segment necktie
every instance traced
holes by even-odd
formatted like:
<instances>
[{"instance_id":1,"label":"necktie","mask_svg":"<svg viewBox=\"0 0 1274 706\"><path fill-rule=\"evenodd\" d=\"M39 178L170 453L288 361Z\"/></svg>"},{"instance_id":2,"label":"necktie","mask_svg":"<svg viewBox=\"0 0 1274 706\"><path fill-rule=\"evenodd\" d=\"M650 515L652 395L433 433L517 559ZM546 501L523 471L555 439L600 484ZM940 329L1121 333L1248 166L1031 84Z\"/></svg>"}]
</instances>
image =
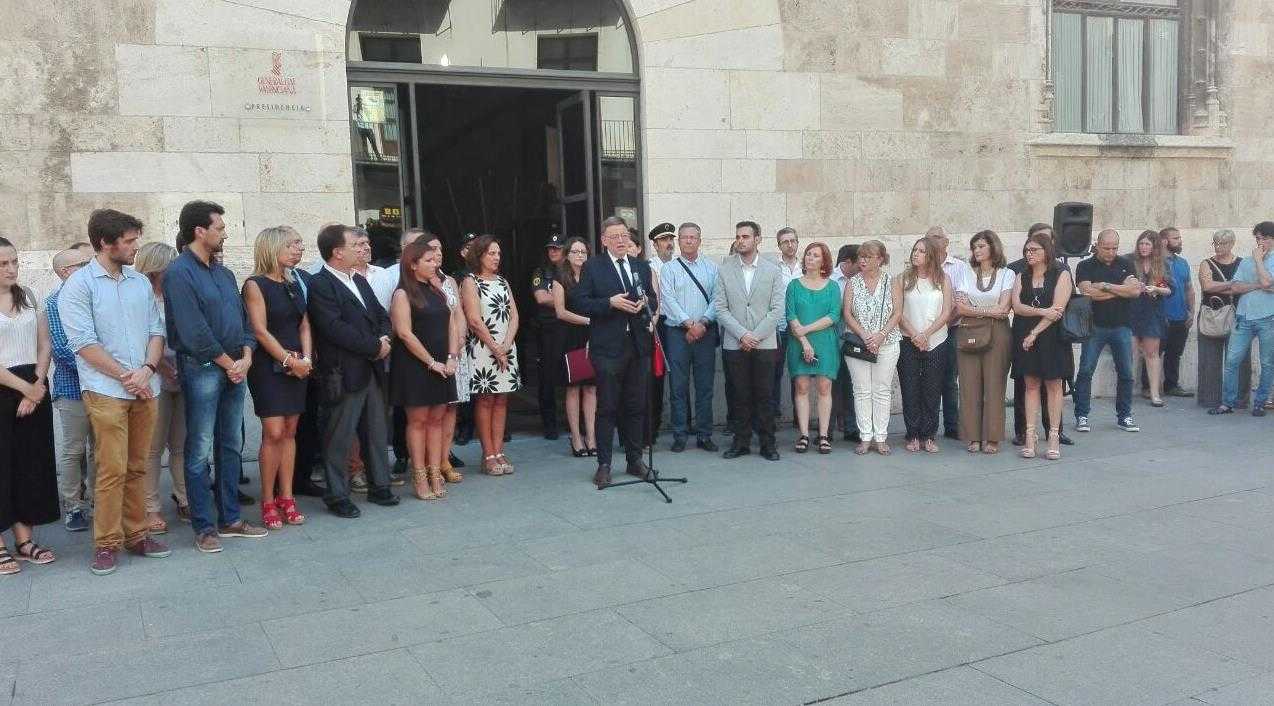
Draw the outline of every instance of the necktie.
<instances>
[{"instance_id":1,"label":"necktie","mask_svg":"<svg viewBox=\"0 0 1274 706\"><path fill-rule=\"evenodd\" d=\"M619 267L625 290L631 294L633 291L633 284L628 272L626 265L626 259L620 258L615 261Z\"/></svg>"}]
</instances>

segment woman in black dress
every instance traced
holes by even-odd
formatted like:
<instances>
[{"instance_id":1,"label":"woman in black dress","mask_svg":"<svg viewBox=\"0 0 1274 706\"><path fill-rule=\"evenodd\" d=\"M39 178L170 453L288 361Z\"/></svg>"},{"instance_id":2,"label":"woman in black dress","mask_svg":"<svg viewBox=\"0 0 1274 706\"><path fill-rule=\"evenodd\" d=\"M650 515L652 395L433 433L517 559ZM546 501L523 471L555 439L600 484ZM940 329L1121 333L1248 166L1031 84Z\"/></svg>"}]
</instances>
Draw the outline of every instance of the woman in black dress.
<instances>
[{"instance_id":1,"label":"woman in black dress","mask_svg":"<svg viewBox=\"0 0 1274 706\"><path fill-rule=\"evenodd\" d=\"M51 343L47 318L40 303L31 291L18 284L18 253L12 243L0 236L0 576L20 572L19 560L44 565L55 560L54 553L33 542L32 527L59 519L60 512L53 447L52 408L46 382L51 356ZM3 540L3 531L10 528L13 532L15 553L11 555Z\"/></svg>"},{"instance_id":2,"label":"woman in black dress","mask_svg":"<svg viewBox=\"0 0 1274 706\"><path fill-rule=\"evenodd\" d=\"M564 403L569 430L572 455L576 457L596 456L596 446L594 426L597 403L595 380L591 379L572 383L568 379L565 362L565 353L586 348L589 337L589 318L571 311L566 306L568 291L578 284L583 265L591 255L587 242L578 236L566 240L564 260L560 267L558 281L561 285L553 289L554 304L557 317L560 322L561 352L559 365L560 384L566 388Z\"/></svg>"},{"instance_id":3,"label":"woman in black dress","mask_svg":"<svg viewBox=\"0 0 1274 706\"><path fill-rule=\"evenodd\" d=\"M256 238L254 274L242 286L245 309L258 344L247 378L255 411L262 424L259 464L262 488L262 522L270 530L282 529L283 524L301 525L306 519L297 509L292 493L298 420L306 405L307 379L313 370L311 334L303 297L291 271L301 261L303 246L299 233L286 225L264 229Z\"/></svg>"},{"instance_id":4,"label":"woman in black dress","mask_svg":"<svg viewBox=\"0 0 1274 706\"><path fill-rule=\"evenodd\" d=\"M1049 419L1056 424L1062 416L1063 381L1073 375L1072 346L1061 337L1061 320L1074 289L1070 273L1061 269L1056 259L1052 239L1042 232L1029 235L1022 252L1027 265L1015 281L1012 297L1014 316L1013 327L1013 374L1024 379L1026 393L1025 404L1025 446L1021 453L1022 458L1035 458L1035 422L1041 406L1040 392L1042 384L1047 396ZM1054 460L1061 458L1059 426L1048 429L1047 459Z\"/></svg>"},{"instance_id":5,"label":"woman in black dress","mask_svg":"<svg viewBox=\"0 0 1274 706\"><path fill-rule=\"evenodd\" d=\"M407 417L406 436L411 461L414 494L422 500L441 499L447 495L441 467L446 457L446 445L443 438L443 423L448 404L456 400L455 375L458 366L460 341L452 324L452 311L444 292L435 279L441 255L421 238L404 247L400 264L399 288L392 294L390 317L395 336L390 361L390 402L405 409Z\"/></svg>"}]
</instances>

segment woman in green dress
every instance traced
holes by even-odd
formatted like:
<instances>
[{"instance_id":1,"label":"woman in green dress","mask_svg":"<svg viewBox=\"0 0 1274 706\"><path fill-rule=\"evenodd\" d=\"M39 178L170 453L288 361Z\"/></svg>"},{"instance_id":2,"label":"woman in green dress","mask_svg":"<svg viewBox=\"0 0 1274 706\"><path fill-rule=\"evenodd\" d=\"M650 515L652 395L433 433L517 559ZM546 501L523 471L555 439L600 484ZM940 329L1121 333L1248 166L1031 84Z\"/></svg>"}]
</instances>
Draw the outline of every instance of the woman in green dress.
<instances>
[{"instance_id":1,"label":"woman in green dress","mask_svg":"<svg viewBox=\"0 0 1274 706\"><path fill-rule=\"evenodd\" d=\"M791 282L786 290L786 318L789 323L789 335L786 356L789 373L795 384L794 404L800 436L795 445L796 453L805 453L809 446L810 388L812 380L817 384L818 402L819 434L816 441L819 453L828 454L832 449L829 431L832 403L832 386L840 367L839 343L834 324L841 316L841 291L829 278L832 267L831 253L822 242L813 242L805 249L802 260L803 276Z\"/></svg>"}]
</instances>

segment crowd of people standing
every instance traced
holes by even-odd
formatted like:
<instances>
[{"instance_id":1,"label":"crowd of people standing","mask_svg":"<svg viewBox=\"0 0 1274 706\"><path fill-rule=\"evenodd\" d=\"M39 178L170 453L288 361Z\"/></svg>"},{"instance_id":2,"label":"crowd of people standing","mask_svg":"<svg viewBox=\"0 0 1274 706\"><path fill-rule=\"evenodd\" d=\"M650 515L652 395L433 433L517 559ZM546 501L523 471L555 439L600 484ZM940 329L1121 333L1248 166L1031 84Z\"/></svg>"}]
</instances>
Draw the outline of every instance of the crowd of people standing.
<instances>
[{"instance_id":1,"label":"crowd of people standing","mask_svg":"<svg viewBox=\"0 0 1274 706\"><path fill-rule=\"evenodd\" d=\"M168 456L174 517L192 524L198 551L216 553L226 538L257 538L307 521L294 496L317 495L338 518L358 518L353 492L382 507L401 502L391 488L408 484L419 500L441 500L462 477L452 444L469 407L485 475L508 475L516 469L506 450L508 396L523 385L516 339L522 322L496 237L464 235L461 271L444 273L442 239L420 228L404 231L397 265L372 266L366 231L341 224L327 224L316 235L320 261L303 268L303 236L284 225L256 235L252 272L241 285L223 262L224 208L198 200L182 208L175 245L143 241L143 223L128 214L101 208L88 219L88 238L52 258L61 285L42 301L18 282L17 249L0 237L0 528L12 530L13 549L0 542L0 576L56 560L53 551L36 543L32 528L62 519L68 532L93 530L93 574L115 572L120 552L161 559L172 552L158 537L169 531L159 488L163 457ZM1191 275L1176 228L1142 232L1122 256L1118 231L1101 230L1088 257L1071 270L1046 223L1032 226L1015 263L991 229L971 236L967 260L950 255L950 237L938 226L913 242L900 272L891 272L886 244L874 239L832 252L822 241L801 247L795 229L777 231L778 257L765 256L760 224L738 222L728 257L703 255L699 225L661 223L644 238L618 217L602 221L599 254L582 237L550 236L545 263L532 277L542 412L556 419L557 388L563 388L571 456L596 458L595 486L608 487L616 434L630 475L648 478L641 451L656 441L660 424L650 418L668 385L672 452L685 452L692 435L697 448L715 453L713 407L718 349L725 374L730 459L750 454L754 435L763 459L780 460L775 431L784 370L791 381L797 453L832 453L834 423L859 455L893 453L888 440L895 376L901 388L905 449L939 454L939 436L958 439L969 453L997 454L1005 438L1005 392L1014 380L1015 444L1024 458L1061 458L1063 402L1068 386L1074 398L1074 432L1090 431L1092 377L1106 348L1116 367L1115 426L1133 433L1134 354L1142 360L1144 394L1158 408L1166 395L1194 395L1180 385L1180 361L1191 326L1198 320L1199 400L1215 416L1249 406L1254 417L1266 415L1274 371L1274 221L1256 224L1251 257L1238 257L1234 232L1218 231L1213 254ZM239 501L247 394L260 423L261 526L245 520ZM1258 341L1262 377L1249 397L1252 340ZM1080 313L1087 319L1082 337L1070 325Z\"/></svg>"}]
</instances>

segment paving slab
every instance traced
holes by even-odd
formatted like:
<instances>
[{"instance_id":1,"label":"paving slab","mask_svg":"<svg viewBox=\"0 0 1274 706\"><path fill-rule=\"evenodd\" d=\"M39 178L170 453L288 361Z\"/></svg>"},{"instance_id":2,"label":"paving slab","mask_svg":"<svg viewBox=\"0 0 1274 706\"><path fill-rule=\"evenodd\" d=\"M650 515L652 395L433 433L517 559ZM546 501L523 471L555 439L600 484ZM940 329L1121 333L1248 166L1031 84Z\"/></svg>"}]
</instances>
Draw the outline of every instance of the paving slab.
<instances>
[{"instance_id":1,"label":"paving slab","mask_svg":"<svg viewBox=\"0 0 1274 706\"><path fill-rule=\"evenodd\" d=\"M868 612L915 602L955 595L1006 583L1006 579L973 568L929 551L842 564L791 574L786 579L827 597L856 612Z\"/></svg>"},{"instance_id":2,"label":"paving slab","mask_svg":"<svg viewBox=\"0 0 1274 706\"><path fill-rule=\"evenodd\" d=\"M662 643L677 651L681 651L764 634L809 623L820 622L837 613L850 614L843 607L823 596L805 589L785 577L752 581L633 603L616 608L616 612Z\"/></svg>"},{"instance_id":3,"label":"paving slab","mask_svg":"<svg viewBox=\"0 0 1274 706\"><path fill-rule=\"evenodd\" d=\"M478 602L508 626L634 602L648 598L681 592L685 589L653 568L637 560L627 559L557 572L546 572L527 577L501 580L475 585L468 589Z\"/></svg>"},{"instance_id":4,"label":"paving slab","mask_svg":"<svg viewBox=\"0 0 1274 706\"><path fill-rule=\"evenodd\" d=\"M1274 613L1269 609L1274 602L1274 588L1266 587L1183 609L1169 614L1149 619L1141 623L1145 628L1182 643L1235 658L1269 671L1274 671Z\"/></svg>"},{"instance_id":5,"label":"paving slab","mask_svg":"<svg viewBox=\"0 0 1274 706\"><path fill-rule=\"evenodd\" d=\"M826 523L811 529L793 533L796 539L846 560L861 560L977 541L980 537L920 519L904 517L886 518L865 517L843 522Z\"/></svg>"},{"instance_id":6,"label":"paving slab","mask_svg":"<svg viewBox=\"0 0 1274 706\"><path fill-rule=\"evenodd\" d=\"M974 667L1007 683L1060 706L1101 704L1156 705L1175 701L1214 687L1224 686L1258 675L1261 671L1238 660L1166 637L1141 624L1112 629L975 663Z\"/></svg>"},{"instance_id":7,"label":"paving slab","mask_svg":"<svg viewBox=\"0 0 1274 706\"><path fill-rule=\"evenodd\" d=\"M836 706L1047 706L1048 702L984 673L968 667L960 667L907 679L891 684L828 700L824 703Z\"/></svg>"},{"instance_id":8,"label":"paving slab","mask_svg":"<svg viewBox=\"0 0 1274 706\"><path fill-rule=\"evenodd\" d=\"M145 638L139 608L134 602L123 601L81 608L46 611L15 616L0 620L0 654L24 660L35 660L47 656L80 654L119 645L120 641L131 642L140 641Z\"/></svg>"},{"instance_id":9,"label":"paving slab","mask_svg":"<svg viewBox=\"0 0 1274 706\"><path fill-rule=\"evenodd\" d=\"M350 582L339 574L324 574L300 580L282 577L267 581L219 586L194 586L167 596L146 598L139 603L147 637L159 637L215 630L360 604L364 602L363 596L354 590Z\"/></svg>"},{"instance_id":10,"label":"paving slab","mask_svg":"<svg viewBox=\"0 0 1274 706\"><path fill-rule=\"evenodd\" d=\"M1225 686L1213 688L1193 695L1191 701L1195 704L1201 703L1216 706L1268 706L1274 703L1274 673L1268 672L1254 678L1241 681Z\"/></svg>"},{"instance_id":11,"label":"paving slab","mask_svg":"<svg viewBox=\"0 0 1274 706\"><path fill-rule=\"evenodd\" d=\"M688 547L671 546L642 548L640 553L644 562L676 582L682 589L699 589L785 574L797 571L840 563L844 560L801 538L784 535L759 537Z\"/></svg>"},{"instance_id":12,"label":"paving slab","mask_svg":"<svg viewBox=\"0 0 1274 706\"><path fill-rule=\"evenodd\" d=\"M374 652L391 650L438 639L498 628L501 623L481 603L460 589L372 603L358 606L265 621L260 625L269 637L281 665L296 666Z\"/></svg>"},{"instance_id":13,"label":"paving slab","mask_svg":"<svg viewBox=\"0 0 1274 706\"><path fill-rule=\"evenodd\" d=\"M423 644L410 648L413 655L428 668L432 677L449 695L465 697L533 686L611 667L645 660L667 654L671 651L613 612L604 610L572 615L494 630L449 640Z\"/></svg>"}]
</instances>

